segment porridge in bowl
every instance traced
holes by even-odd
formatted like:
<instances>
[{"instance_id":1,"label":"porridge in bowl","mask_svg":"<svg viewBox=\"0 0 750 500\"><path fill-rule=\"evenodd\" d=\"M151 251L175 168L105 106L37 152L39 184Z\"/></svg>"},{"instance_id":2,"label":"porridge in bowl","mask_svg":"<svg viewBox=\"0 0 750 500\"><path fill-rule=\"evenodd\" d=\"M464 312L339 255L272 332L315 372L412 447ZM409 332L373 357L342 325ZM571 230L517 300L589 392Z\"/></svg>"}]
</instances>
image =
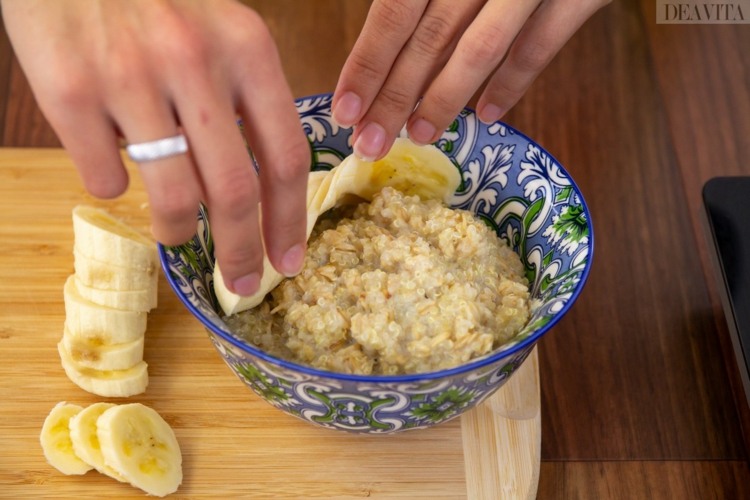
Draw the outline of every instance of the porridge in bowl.
<instances>
[{"instance_id":1,"label":"porridge in bowl","mask_svg":"<svg viewBox=\"0 0 750 500\"><path fill-rule=\"evenodd\" d=\"M352 130L339 127L330 117L331 94L301 98L297 107L311 145L313 171L308 179L308 236L312 233L319 215L340 204L342 193L350 193L369 201L386 186L378 184L383 180L403 193L443 201L447 206L468 210L483 224L488 224L491 238L508 243L523 263L523 276L529 280L530 316L520 332L491 352L451 369L393 376L348 374L310 367L271 355L231 330L223 319L274 299L267 296L284 281L265 267L260 292L250 297L236 296L226 289L215 254L209 212L205 206L198 208L196 234L187 244L159 248L167 280L181 302L206 330L211 343L234 376L253 394L286 415L322 428L376 436L433 427L463 415L512 379L541 339L548 335L576 303L590 272L594 247L593 229L584 197L568 173L543 147L504 123L482 124L472 110L464 110L438 140L430 166L435 167L443 161L444 167L434 168L431 176L420 175L425 162L402 148L403 155L415 157L413 172L400 165L393 172L398 182L392 183L391 172L351 160ZM435 328L430 334L455 335Z\"/></svg>"},{"instance_id":2,"label":"porridge in bowl","mask_svg":"<svg viewBox=\"0 0 750 500\"><path fill-rule=\"evenodd\" d=\"M249 343L274 356L316 368L341 373L388 375L429 372L454 367L493 351L520 331L529 319L529 289L520 258L490 228L468 211L451 209L439 200L407 195L387 186L368 203L361 203L354 208L337 210L318 220L309 240L304 268L298 276L285 280L269 293L260 306L225 317L226 324Z\"/></svg>"}]
</instances>

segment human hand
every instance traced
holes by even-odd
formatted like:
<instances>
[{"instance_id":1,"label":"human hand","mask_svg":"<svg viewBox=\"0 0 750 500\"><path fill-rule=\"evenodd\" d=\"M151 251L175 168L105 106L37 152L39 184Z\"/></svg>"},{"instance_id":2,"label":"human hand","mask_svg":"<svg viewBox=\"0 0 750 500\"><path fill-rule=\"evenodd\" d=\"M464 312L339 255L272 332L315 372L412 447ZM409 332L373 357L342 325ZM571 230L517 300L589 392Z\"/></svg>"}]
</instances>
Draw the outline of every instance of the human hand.
<instances>
[{"instance_id":1,"label":"human hand","mask_svg":"<svg viewBox=\"0 0 750 500\"><path fill-rule=\"evenodd\" d=\"M93 195L106 198L118 196L127 189L128 177L119 154L119 133L130 143L140 143L185 134L190 148L188 153L138 164L150 201L154 237L166 245L183 243L195 233L198 204L202 199L209 209L216 254L229 289L242 295L250 295L259 287L264 251L260 236L262 230L269 261L284 275L293 275L302 267L306 237L305 195L311 155L271 35L258 15L240 4L226 0L212 2L137 0L124 2L89 0L2 0L3 15L12 44L43 112L73 159L86 187ZM260 175L256 175L237 124L237 114L244 119L246 137L260 166ZM262 229L259 223L258 201L263 205Z\"/></svg>"},{"instance_id":2,"label":"human hand","mask_svg":"<svg viewBox=\"0 0 750 500\"><path fill-rule=\"evenodd\" d=\"M411 139L420 145L436 141L481 85L489 78L477 106L479 119L488 124L500 119L521 97L536 77L585 20L610 0L374 0L361 33L343 68L333 99L333 117L342 126L356 126L353 137L355 154L366 159L377 159L385 155L405 123Z\"/></svg>"}]
</instances>

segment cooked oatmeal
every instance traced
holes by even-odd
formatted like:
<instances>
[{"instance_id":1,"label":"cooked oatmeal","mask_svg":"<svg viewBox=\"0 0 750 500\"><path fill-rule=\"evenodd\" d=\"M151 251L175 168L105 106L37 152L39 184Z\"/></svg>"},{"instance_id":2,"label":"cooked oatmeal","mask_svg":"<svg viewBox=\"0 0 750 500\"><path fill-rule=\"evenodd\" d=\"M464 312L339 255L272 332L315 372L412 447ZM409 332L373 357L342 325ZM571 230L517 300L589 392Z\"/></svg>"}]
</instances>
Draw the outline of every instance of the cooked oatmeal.
<instances>
[{"instance_id":1,"label":"cooked oatmeal","mask_svg":"<svg viewBox=\"0 0 750 500\"><path fill-rule=\"evenodd\" d=\"M453 367L490 352L516 334L527 322L529 315L529 289L519 257L482 222L467 211L450 209L437 200L423 201L390 188L386 188L369 203L361 203L342 217L327 216L319 220L308 242L308 249L303 270L298 276L284 281L256 308L225 318L229 327L257 347L275 356L324 370L345 373L392 375L425 372Z\"/></svg>"}]
</instances>

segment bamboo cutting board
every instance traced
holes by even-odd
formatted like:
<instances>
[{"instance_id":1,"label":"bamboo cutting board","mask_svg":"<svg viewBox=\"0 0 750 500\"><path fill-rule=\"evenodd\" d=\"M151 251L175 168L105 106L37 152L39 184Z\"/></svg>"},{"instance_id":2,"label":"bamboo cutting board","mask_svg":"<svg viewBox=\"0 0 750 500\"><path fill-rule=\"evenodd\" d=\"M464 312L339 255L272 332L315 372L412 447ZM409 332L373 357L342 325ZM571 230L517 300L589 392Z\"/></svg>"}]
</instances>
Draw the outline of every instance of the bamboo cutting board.
<instances>
[{"instance_id":1,"label":"bamboo cutting board","mask_svg":"<svg viewBox=\"0 0 750 500\"><path fill-rule=\"evenodd\" d=\"M150 384L145 394L124 400L152 406L173 426L183 452L184 485L171 498L451 498L494 498L502 498L490 485L508 480L503 464L513 449L502 446L505 430L526 446L524 427L508 428L505 417L486 404L470 415L471 422L455 420L434 429L377 437L350 435L317 428L279 412L246 389L225 366L201 326L178 301L162 276L159 283L159 307L150 313L144 357L149 365ZM123 402L91 395L69 382L62 369L55 346L62 335L64 312L62 289L66 277L73 273L71 210L80 202L101 206L148 234L149 218L147 199L135 167L129 166L132 182L127 193L114 201L99 201L87 195L65 151L53 149L0 149L0 440L0 498L140 498L143 492L94 472L81 476L64 476L47 464L37 438L45 416L56 403L63 400L84 406L99 401ZM538 438L528 439L537 456L517 463L534 492L538 475ZM478 468L465 462L464 454L487 453L487 445L500 466ZM529 404L537 409L519 418L537 422L528 429L538 429L538 391ZM526 381L538 384L535 364ZM475 436L477 442L464 442L464 436Z\"/></svg>"}]
</instances>

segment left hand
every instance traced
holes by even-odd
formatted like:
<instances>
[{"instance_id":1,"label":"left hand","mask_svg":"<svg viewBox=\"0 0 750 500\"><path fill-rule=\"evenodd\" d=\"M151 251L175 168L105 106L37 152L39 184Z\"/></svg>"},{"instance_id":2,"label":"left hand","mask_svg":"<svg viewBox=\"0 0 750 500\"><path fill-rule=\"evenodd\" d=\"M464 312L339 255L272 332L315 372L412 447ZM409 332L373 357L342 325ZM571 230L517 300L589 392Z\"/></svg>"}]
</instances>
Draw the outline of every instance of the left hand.
<instances>
[{"instance_id":1,"label":"left hand","mask_svg":"<svg viewBox=\"0 0 750 500\"><path fill-rule=\"evenodd\" d=\"M333 117L342 126L357 126L353 136L355 154L365 159L374 160L386 155L405 122L411 139L420 145L435 142L482 84L488 81L477 105L479 119L488 123L498 120L518 101L536 77L566 42L589 17L610 0L374 0L363 29L342 71L333 100Z\"/></svg>"}]
</instances>

